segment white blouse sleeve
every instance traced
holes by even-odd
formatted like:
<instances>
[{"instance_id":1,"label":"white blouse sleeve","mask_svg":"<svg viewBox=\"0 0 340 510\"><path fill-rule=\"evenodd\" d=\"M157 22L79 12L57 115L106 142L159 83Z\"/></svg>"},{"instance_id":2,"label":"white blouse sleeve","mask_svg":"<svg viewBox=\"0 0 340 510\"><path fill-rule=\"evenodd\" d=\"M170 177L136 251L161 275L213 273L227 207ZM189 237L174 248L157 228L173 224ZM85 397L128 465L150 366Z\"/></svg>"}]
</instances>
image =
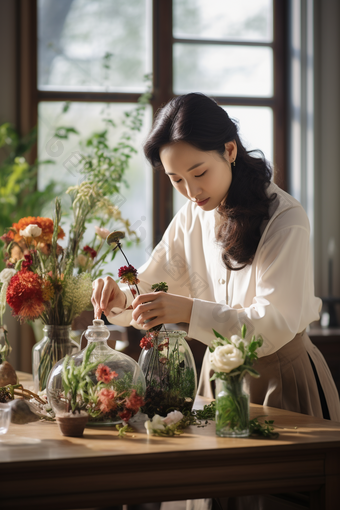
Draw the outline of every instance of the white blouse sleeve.
<instances>
[{"instance_id":1,"label":"white blouse sleeve","mask_svg":"<svg viewBox=\"0 0 340 510\"><path fill-rule=\"evenodd\" d=\"M255 292L250 299L247 306L233 308L226 305L195 299L192 312L188 335L208 345L214 337L212 329L228 337L235 333L239 334L242 324L246 324L248 336L261 334L264 341L263 346L258 350L259 357L271 354L293 339L296 334L302 331L312 322L318 319L321 306L321 299L315 298L309 240L309 229L304 225L295 225L282 228L267 236L265 241L256 254L251 270L255 272ZM239 278L235 274L235 286Z\"/></svg>"},{"instance_id":2,"label":"white blouse sleeve","mask_svg":"<svg viewBox=\"0 0 340 510\"><path fill-rule=\"evenodd\" d=\"M167 283L169 288L168 292L174 294L185 296L189 295L187 287L182 283L186 281L188 271L187 262L185 251L186 238L185 234L190 228L192 221L191 203L182 207L180 211L176 214L166 231L160 243L155 247L150 256L148 261L138 270L138 277L140 281L138 287L141 294L152 292L152 285L163 281ZM113 309L107 317L110 322L117 325L127 326L132 325L137 328L141 329L137 323L132 320L132 309L121 310ZM134 298L127 285L121 285L120 287L127 296L126 309L130 306Z\"/></svg>"}]
</instances>

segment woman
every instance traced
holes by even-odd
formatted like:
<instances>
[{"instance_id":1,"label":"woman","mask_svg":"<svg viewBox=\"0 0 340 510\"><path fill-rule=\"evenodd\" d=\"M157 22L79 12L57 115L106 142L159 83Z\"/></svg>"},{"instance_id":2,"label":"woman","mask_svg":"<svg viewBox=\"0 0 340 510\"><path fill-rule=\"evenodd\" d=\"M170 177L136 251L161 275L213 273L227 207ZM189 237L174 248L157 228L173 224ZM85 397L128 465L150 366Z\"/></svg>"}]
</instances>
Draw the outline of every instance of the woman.
<instances>
[{"instance_id":1,"label":"woman","mask_svg":"<svg viewBox=\"0 0 340 510\"><path fill-rule=\"evenodd\" d=\"M136 324L145 331L158 324L185 322L189 324L188 336L209 345L214 336L213 329L228 337L239 332L242 324L246 324L249 335L261 334L264 340L256 367L262 376L258 379L246 379L251 402L340 421L339 396L325 361L305 332L308 325L319 318L322 300L315 298L309 240L309 225L307 216L299 203L271 182L271 171L265 159L258 154L246 151L239 138L235 124L216 102L201 94L189 94L174 99L159 111L144 148L146 157L153 167L164 169L175 189L188 198L188 202L175 216L149 260L139 271L141 295L134 299L127 287L120 287L109 277L95 281L92 301L98 317L103 311L111 322L123 325ZM200 394L212 397L209 379L209 368L206 358L198 390ZM151 284L165 280L170 288L168 293L151 293Z\"/></svg>"}]
</instances>

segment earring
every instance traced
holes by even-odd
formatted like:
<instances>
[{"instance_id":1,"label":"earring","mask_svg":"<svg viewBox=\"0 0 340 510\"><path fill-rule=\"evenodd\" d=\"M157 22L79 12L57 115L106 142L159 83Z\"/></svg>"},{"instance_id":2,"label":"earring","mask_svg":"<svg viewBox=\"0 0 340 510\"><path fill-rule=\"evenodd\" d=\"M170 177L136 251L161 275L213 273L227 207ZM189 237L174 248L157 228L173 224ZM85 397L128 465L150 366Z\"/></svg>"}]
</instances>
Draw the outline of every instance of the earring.
<instances>
[{"instance_id":1,"label":"earring","mask_svg":"<svg viewBox=\"0 0 340 510\"><path fill-rule=\"evenodd\" d=\"M233 165L235 168L236 164L236 160L235 159L232 163L232 167Z\"/></svg>"}]
</instances>

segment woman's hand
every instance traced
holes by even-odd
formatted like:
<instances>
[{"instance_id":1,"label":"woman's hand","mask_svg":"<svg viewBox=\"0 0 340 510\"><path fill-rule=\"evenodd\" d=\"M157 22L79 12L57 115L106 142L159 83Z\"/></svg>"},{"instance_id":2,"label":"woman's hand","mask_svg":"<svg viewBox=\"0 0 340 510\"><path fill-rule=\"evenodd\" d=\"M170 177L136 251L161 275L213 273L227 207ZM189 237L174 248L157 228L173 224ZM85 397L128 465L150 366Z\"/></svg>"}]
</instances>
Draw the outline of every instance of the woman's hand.
<instances>
[{"instance_id":1,"label":"woman's hand","mask_svg":"<svg viewBox=\"0 0 340 510\"><path fill-rule=\"evenodd\" d=\"M185 323L189 323L193 304L193 299L191 298L175 295L163 292L155 292L139 295L132 303L132 309L133 307L132 317L142 328L147 330L153 327L161 324L185 322ZM145 324L143 323L146 321L150 321Z\"/></svg>"},{"instance_id":2,"label":"woman's hand","mask_svg":"<svg viewBox=\"0 0 340 510\"><path fill-rule=\"evenodd\" d=\"M126 297L117 284L109 275L108 277L96 279L93 283L93 290L91 299L94 309L95 318L101 318L101 314L109 315L112 309L112 308L116 307L124 309L126 304Z\"/></svg>"}]
</instances>

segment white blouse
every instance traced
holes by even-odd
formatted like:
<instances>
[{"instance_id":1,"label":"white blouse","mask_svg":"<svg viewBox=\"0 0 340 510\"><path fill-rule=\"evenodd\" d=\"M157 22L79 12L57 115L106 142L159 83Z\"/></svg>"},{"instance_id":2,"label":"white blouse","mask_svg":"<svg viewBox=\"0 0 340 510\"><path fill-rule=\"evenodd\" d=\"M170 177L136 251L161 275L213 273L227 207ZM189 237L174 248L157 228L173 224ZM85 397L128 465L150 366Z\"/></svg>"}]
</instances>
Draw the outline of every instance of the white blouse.
<instances>
[{"instance_id":1,"label":"white blouse","mask_svg":"<svg viewBox=\"0 0 340 510\"><path fill-rule=\"evenodd\" d=\"M138 271L140 293L151 292L151 285L163 281L168 284L170 293L194 298L188 336L209 345L214 337L213 329L228 338L233 334L240 334L240 328L244 323L247 328L247 336L261 334L264 341L258 352L259 357L272 354L305 329L311 322L318 320L322 302L314 294L313 272L310 248L310 234L308 218L300 203L271 182L267 194L277 193L277 199L271 204L270 219L266 224L252 264L239 271L228 271L222 262L222 250L216 240L215 233L220 217L215 210L207 212L189 200L175 216L166 231L162 240L153 251L149 259ZM138 327L132 319L132 310L113 309L108 319L111 323L127 326L131 324ZM127 286L121 285L127 297L127 308L132 303L133 297Z\"/></svg>"}]
</instances>

